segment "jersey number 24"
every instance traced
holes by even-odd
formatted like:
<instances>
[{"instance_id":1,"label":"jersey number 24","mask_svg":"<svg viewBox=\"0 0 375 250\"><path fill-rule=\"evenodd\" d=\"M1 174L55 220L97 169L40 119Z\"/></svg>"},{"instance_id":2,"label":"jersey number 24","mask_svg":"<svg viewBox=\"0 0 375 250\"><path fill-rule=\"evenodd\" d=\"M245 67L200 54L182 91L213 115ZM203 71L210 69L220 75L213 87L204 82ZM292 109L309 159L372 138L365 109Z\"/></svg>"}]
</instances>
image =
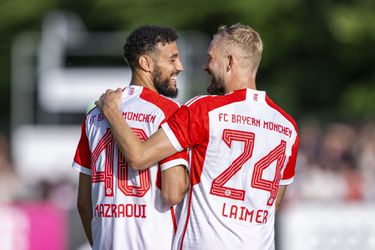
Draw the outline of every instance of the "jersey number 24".
<instances>
[{"instance_id":1,"label":"jersey number 24","mask_svg":"<svg viewBox=\"0 0 375 250\"><path fill-rule=\"evenodd\" d=\"M231 164L228 168L213 180L210 192L211 194L231 199L240 200L245 200L245 190L224 186L244 165L252 156L255 138L255 134L251 132L242 131L229 129L225 129L223 132L222 139L230 149L233 141L236 141L244 143L244 150ZM251 183L251 187L269 192L270 196L267 202L268 207L272 205L276 197L280 179L281 179L281 170L284 164L285 158L286 142L282 140L279 145L272 150L265 156L255 163ZM276 169L274 179L272 180L262 179L263 171L269 167L276 160Z\"/></svg>"}]
</instances>

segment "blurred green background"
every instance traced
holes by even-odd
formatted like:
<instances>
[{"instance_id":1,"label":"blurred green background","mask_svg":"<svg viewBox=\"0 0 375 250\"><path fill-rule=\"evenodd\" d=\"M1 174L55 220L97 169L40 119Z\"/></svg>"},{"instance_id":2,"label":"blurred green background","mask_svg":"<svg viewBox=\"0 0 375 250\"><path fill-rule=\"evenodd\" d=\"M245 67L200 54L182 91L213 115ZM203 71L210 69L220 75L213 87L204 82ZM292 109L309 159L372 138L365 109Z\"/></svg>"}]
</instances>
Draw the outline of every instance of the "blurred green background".
<instances>
[{"instance_id":1,"label":"blurred green background","mask_svg":"<svg viewBox=\"0 0 375 250\"><path fill-rule=\"evenodd\" d=\"M252 1L239 0L235 1L207 1L126 0L82 0L78 1L64 0L2 0L0 4L0 32L1 36L0 51L0 106L1 122L0 131L6 134L9 130L10 74L11 44L17 34L26 31L40 31L43 18L51 10L64 10L78 14L90 31L127 31L143 24L150 24L172 26L179 31L196 30L204 32L211 36L221 24L233 24L239 22L251 25L261 34L265 45L264 56L258 77L258 88L267 90L270 96L297 119L312 116L323 121L335 119L353 120L373 118L375 109L375 52L374 48L375 34L375 0L346 0L342 1L328 0L292 0L282 1L274 0Z\"/></svg>"}]
</instances>

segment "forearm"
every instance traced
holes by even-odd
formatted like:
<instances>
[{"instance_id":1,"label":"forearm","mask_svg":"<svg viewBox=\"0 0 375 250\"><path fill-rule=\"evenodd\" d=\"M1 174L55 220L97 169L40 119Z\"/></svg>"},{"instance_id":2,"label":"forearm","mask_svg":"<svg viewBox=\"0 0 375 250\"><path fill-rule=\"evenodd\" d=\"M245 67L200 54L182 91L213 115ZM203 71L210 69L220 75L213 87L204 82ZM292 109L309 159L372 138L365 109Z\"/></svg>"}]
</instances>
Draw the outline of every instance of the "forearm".
<instances>
[{"instance_id":1,"label":"forearm","mask_svg":"<svg viewBox=\"0 0 375 250\"><path fill-rule=\"evenodd\" d=\"M276 201L275 208L277 212L280 209L281 203L284 197L287 187L287 185L280 185L278 191Z\"/></svg>"},{"instance_id":2,"label":"forearm","mask_svg":"<svg viewBox=\"0 0 375 250\"><path fill-rule=\"evenodd\" d=\"M161 160L177 152L169 141L166 135L162 129L159 130L146 141L141 141L134 133L122 116L121 111L110 109L112 110L105 110L104 113L111 128L112 133L120 150L128 162L134 169L141 170L146 169Z\"/></svg>"},{"instance_id":3,"label":"forearm","mask_svg":"<svg viewBox=\"0 0 375 250\"><path fill-rule=\"evenodd\" d=\"M130 165L133 167L140 165L146 167L146 162L142 161L144 160L142 148L144 143L136 136L132 130L125 121L120 111L115 110L106 110L103 112L111 128L111 130L118 147ZM149 163L149 166L153 164Z\"/></svg>"},{"instance_id":4,"label":"forearm","mask_svg":"<svg viewBox=\"0 0 375 250\"><path fill-rule=\"evenodd\" d=\"M79 183L77 201L77 207L86 236L91 246L93 245L92 233L91 228L91 222L93 217L92 213L91 192L91 176L81 173L80 172L79 179Z\"/></svg>"},{"instance_id":5,"label":"forearm","mask_svg":"<svg viewBox=\"0 0 375 250\"><path fill-rule=\"evenodd\" d=\"M162 195L165 202L171 207L179 203L183 198L188 190L189 186L189 177L185 167L183 166L176 166L162 172Z\"/></svg>"},{"instance_id":6,"label":"forearm","mask_svg":"<svg viewBox=\"0 0 375 250\"><path fill-rule=\"evenodd\" d=\"M92 233L91 224L92 218L92 214L91 209L80 209L79 207L79 213L84 230L86 236L91 246L93 245Z\"/></svg>"}]
</instances>

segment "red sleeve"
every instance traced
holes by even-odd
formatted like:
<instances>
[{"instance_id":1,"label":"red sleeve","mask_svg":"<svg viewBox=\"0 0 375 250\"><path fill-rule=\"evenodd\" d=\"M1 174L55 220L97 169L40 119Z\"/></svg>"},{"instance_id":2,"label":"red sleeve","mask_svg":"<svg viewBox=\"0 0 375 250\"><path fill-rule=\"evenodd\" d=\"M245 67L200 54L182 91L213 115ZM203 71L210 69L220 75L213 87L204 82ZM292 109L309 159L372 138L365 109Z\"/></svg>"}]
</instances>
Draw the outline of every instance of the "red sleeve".
<instances>
[{"instance_id":1,"label":"red sleeve","mask_svg":"<svg viewBox=\"0 0 375 250\"><path fill-rule=\"evenodd\" d=\"M183 148L187 148L199 144L207 138L208 132L204 133L208 128L208 113L203 111L200 105L195 105L193 104L189 106L184 105L175 113L171 117L167 122L168 125L181 146Z\"/></svg>"},{"instance_id":2,"label":"red sleeve","mask_svg":"<svg viewBox=\"0 0 375 250\"><path fill-rule=\"evenodd\" d=\"M75 153L73 167L79 171L87 174L91 174L91 154L87 137L86 133L86 129L85 120L82 124L81 129L81 136Z\"/></svg>"},{"instance_id":3,"label":"red sleeve","mask_svg":"<svg viewBox=\"0 0 375 250\"><path fill-rule=\"evenodd\" d=\"M296 139L292 147L292 153L288 160L288 162L283 174L282 180L288 180L293 178L295 174L295 169L297 156L299 144L299 137L297 133Z\"/></svg>"},{"instance_id":4,"label":"red sleeve","mask_svg":"<svg viewBox=\"0 0 375 250\"><path fill-rule=\"evenodd\" d=\"M277 105L267 96L266 97L266 102L273 108L282 114L286 119L290 121L295 129L296 134L296 138L292 147L292 152L288 160L286 168L285 168L281 182L286 184L287 185L293 182L293 178L295 174L296 161L297 157L298 149L299 145L299 141L298 128L296 123L292 117Z\"/></svg>"}]
</instances>

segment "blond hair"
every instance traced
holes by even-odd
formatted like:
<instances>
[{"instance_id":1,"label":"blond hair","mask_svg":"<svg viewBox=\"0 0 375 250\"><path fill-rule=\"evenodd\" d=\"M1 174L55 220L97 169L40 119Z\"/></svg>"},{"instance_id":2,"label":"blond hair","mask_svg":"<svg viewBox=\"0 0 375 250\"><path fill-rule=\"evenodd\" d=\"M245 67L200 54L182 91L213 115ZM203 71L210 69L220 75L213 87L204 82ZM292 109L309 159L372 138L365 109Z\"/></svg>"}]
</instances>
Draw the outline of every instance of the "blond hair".
<instances>
[{"instance_id":1,"label":"blond hair","mask_svg":"<svg viewBox=\"0 0 375 250\"><path fill-rule=\"evenodd\" d=\"M238 23L229 27L227 26L220 26L217 33L214 35L214 39L221 42L221 44L227 47L235 49L239 49L239 57L245 66L252 66L252 70L256 70L260 63L262 55L263 48L263 44L259 34L253 29L249 26Z\"/></svg>"}]
</instances>

